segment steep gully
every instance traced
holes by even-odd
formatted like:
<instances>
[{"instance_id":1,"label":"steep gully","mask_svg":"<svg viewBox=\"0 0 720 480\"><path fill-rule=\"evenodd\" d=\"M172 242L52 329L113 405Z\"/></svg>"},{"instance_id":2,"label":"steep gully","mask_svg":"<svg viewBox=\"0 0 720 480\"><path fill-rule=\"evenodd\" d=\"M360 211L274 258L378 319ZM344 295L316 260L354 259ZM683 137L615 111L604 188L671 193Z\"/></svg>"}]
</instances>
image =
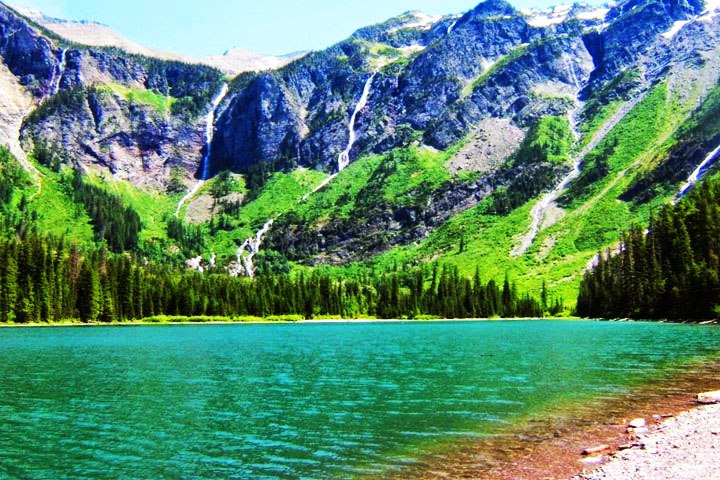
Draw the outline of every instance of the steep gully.
<instances>
[{"instance_id":1,"label":"steep gully","mask_svg":"<svg viewBox=\"0 0 720 480\"><path fill-rule=\"evenodd\" d=\"M355 128L357 117L367 105L372 89L372 85L378 71L374 71L365 83L361 96L353 111L348 123L348 129L349 137L347 147L338 155L337 162L337 172L331 175L322 182L313 190L303 197L303 201L307 200L311 195L321 190L336 178L338 174L347 168L351 162L350 154L357 139ZM230 270L230 274L236 276L243 274L248 277L254 277L256 270L254 263L254 258L259 252L265 236L274 223L275 218L270 218L254 236L249 238L238 248L237 255L237 267L242 266L242 271L236 268Z\"/></svg>"},{"instance_id":2,"label":"steep gully","mask_svg":"<svg viewBox=\"0 0 720 480\"><path fill-rule=\"evenodd\" d=\"M709 153L681 186L674 198L671 204L675 205L683 198L696 183L702 179L707 172L708 167L720 156L720 145ZM586 267L586 271L590 271L598 265L600 260L600 256L596 255L590 259ZM618 242L612 249L608 249L609 255L616 255L622 252L623 244ZM647 235L649 231L646 229L644 233ZM619 176L623 175L626 172L621 172Z\"/></svg>"},{"instance_id":3,"label":"steep gully","mask_svg":"<svg viewBox=\"0 0 720 480\"><path fill-rule=\"evenodd\" d=\"M717 159L720 154L720 145L719 145L705 157L705 158L691 174L685 182L681 186L673 202L675 205L681 198L685 196L690 189L704 176L707 171L707 168Z\"/></svg>"},{"instance_id":4,"label":"steep gully","mask_svg":"<svg viewBox=\"0 0 720 480\"><path fill-rule=\"evenodd\" d=\"M224 82L222 87L211 103L210 109L206 118L205 141L205 153L202 160L201 167L201 177L179 202L176 209L175 216L179 217L183 205L189 201L200 189L207 180L210 174L210 159L212 151L212 141L214 136L215 128L216 111L229 92L229 86Z\"/></svg>"},{"instance_id":5,"label":"steep gully","mask_svg":"<svg viewBox=\"0 0 720 480\"><path fill-rule=\"evenodd\" d=\"M65 72L67 64L67 49L61 49L58 60L58 65L54 70L52 82L49 96L54 96L58 94L60 90L61 82Z\"/></svg>"},{"instance_id":6,"label":"steep gully","mask_svg":"<svg viewBox=\"0 0 720 480\"><path fill-rule=\"evenodd\" d=\"M22 127L27 117L36 109L38 105L43 103L60 92L61 83L66 69L67 61L67 49L63 48L58 52L58 63L53 69L53 73L48 90L43 95L38 104L32 104L29 109L24 112L17 125L17 147L13 152L23 169L27 171L33 179L37 186L37 191L32 197L36 197L40 195L42 191L42 174L28 159L26 153L22 148L20 140Z\"/></svg>"},{"instance_id":7,"label":"steep gully","mask_svg":"<svg viewBox=\"0 0 720 480\"><path fill-rule=\"evenodd\" d=\"M606 121L580 153L574 156L572 168L569 172L552 191L542 196L540 200L531 208L531 224L529 229L522 237L511 253L511 257L518 257L527 252L542 229L548 226L546 219L550 210L556 207L556 203L569 185L580 176L581 170L585 157L596 148L611 130L615 128L640 101L645 98L646 92L624 103L611 118ZM574 131L575 120L571 117L571 125ZM570 115L574 117L574 112Z\"/></svg>"}]
</instances>

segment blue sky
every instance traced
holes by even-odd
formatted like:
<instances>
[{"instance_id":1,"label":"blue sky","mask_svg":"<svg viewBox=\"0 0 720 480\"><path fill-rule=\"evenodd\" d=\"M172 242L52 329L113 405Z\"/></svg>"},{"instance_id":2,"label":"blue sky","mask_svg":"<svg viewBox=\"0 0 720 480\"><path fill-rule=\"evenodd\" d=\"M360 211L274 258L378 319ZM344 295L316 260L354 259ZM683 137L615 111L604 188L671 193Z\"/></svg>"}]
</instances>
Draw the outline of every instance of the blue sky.
<instances>
[{"instance_id":1,"label":"blue sky","mask_svg":"<svg viewBox=\"0 0 720 480\"><path fill-rule=\"evenodd\" d=\"M199 56L222 53L229 48L242 47L268 54L282 54L300 50L319 50L345 38L358 28L381 21L409 10L420 10L430 14L461 13L474 7L480 0L4 0L11 4L35 8L51 16L74 20L93 20L106 24L130 39L149 47ZM541 7L573 1L554 0L510 0L517 7ZM584 0L588 3L603 4L605 0Z\"/></svg>"}]
</instances>

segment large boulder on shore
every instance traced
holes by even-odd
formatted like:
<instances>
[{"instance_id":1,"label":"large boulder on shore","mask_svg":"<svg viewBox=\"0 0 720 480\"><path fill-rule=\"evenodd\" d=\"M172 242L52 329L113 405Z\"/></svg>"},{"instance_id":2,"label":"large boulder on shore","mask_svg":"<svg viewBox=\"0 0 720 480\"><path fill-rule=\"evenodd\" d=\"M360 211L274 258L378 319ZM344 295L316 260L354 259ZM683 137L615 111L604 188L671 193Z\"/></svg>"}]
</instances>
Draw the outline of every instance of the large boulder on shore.
<instances>
[{"instance_id":1,"label":"large boulder on shore","mask_svg":"<svg viewBox=\"0 0 720 480\"><path fill-rule=\"evenodd\" d=\"M697 399L698 402L704 404L709 404L720 403L720 390L716 391L708 392L698 394Z\"/></svg>"}]
</instances>

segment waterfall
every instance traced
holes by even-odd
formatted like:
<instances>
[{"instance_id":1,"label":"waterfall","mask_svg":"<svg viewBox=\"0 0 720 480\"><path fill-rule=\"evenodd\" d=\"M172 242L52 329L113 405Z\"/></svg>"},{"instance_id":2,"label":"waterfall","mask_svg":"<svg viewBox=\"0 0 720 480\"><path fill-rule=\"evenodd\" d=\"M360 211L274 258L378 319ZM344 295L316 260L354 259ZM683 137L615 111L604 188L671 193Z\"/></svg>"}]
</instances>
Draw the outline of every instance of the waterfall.
<instances>
[{"instance_id":1,"label":"waterfall","mask_svg":"<svg viewBox=\"0 0 720 480\"><path fill-rule=\"evenodd\" d=\"M360 99L355 108L348 125L349 135L349 139L347 147L344 151L339 154L337 162L337 166L338 172L342 172L350 163L350 153L356 140L355 124L358 115L366 106L371 92L372 84L377 72L374 72L366 82Z\"/></svg>"},{"instance_id":2,"label":"waterfall","mask_svg":"<svg viewBox=\"0 0 720 480\"><path fill-rule=\"evenodd\" d=\"M310 196L326 186L337 177L338 173L342 172L350 163L350 153L356 140L355 124L357 117L366 106L371 92L372 84L377 72L373 72L365 83L361 97L355 107L348 124L349 138L348 144L345 150L339 154L337 162L337 173L331 175L322 182L312 191L303 197L301 201L306 201ZM237 265L233 268L229 268L229 274L233 276L245 275L250 278L254 278L255 272L254 257L258 254L262 245L265 236L272 227L276 219L272 218L266 222L256 235L247 239L237 250Z\"/></svg>"},{"instance_id":3,"label":"waterfall","mask_svg":"<svg viewBox=\"0 0 720 480\"><path fill-rule=\"evenodd\" d=\"M574 66L569 62L567 57L563 56L564 65L567 70L569 74L569 78L573 83L573 84L579 91L581 88L581 83L578 78L575 71Z\"/></svg>"},{"instance_id":4,"label":"waterfall","mask_svg":"<svg viewBox=\"0 0 720 480\"><path fill-rule=\"evenodd\" d=\"M560 197L569 184L580 176L583 157L579 157L574 162L571 170L552 191L545 195L535 204L531 210L531 216L532 222L529 230L524 236L520 243L512 252L512 256L516 257L521 255L527 251L540 231L543 221L550 206L556 202Z\"/></svg>"},{"instance_id":5,"label":"waterfall","mask_svg":"<svg viewBox=\"0 0 720 480\"><path fill-rule=\"evenodd\" d=\"M215 129L216 110L222 102L229 92L229 86L224 82L218 94L213 99L211 103L210 109L206 117L205 138L205 152L201 164L201 178L187 193L179 202L176 209L175 216L179 217L182 206L194 196L200 189L208 178L210 173L210 162L212 142L214 137Z\"/></svg>"},{"instance_id":6,"label":"waterfall","mask_svg":"<svg viewBox=\"0 0 720 480\"><path fill-rule=\"evenodd\" d=\"M46 95L45 98L57 95L59 93L62 79L66 68L67 58L67 49L64 48L60 50L58 58L58 63L55 67L53 71L53 75L49 95Z\"/></svg>"},{"instance_id":7,"label":"waterfall","mask_svg":"<svg viewBox=\"0 0 720 480\"><path fill-rule=\"evenodd\" d=\"M220 91L212 101L210 110L206 119L206 135L205 154L202 163L202 171L201 180L207 180L210 174L210 161L212 145L212 141L214 137L216 111L217 109L229 92L229 84L223 83Z\"/></svg>"},{"instance_id":8,"label":"waterfall","mask_svg":"<svg viewBox=\"0 0 720 480\"><path fill-rule=\"evenodd\" d=\"M720 145L709 153L705 158L691 174L685 182L681 186L676 196L674 203L675 203L687 194L687 193L704 175L708 166L717 158L720 153Z\"/></svg>"},{"instance_id":9,"label":"waterfall","mask_svg":"<svg viewBox=\"0 0 720 480\"><path fill-rule=\"evenodd\" d=\"M255 274L254 258L259 252L265 236L271 228L274 222L274 219L270 219L256 234L256 235L245 240L245 242L237 249L237 259L238 267L242 265L242 271L237 268L229 272L233 276L238 276L242 273L249 278L253 278Z\"/></svg>"}]
</instances>

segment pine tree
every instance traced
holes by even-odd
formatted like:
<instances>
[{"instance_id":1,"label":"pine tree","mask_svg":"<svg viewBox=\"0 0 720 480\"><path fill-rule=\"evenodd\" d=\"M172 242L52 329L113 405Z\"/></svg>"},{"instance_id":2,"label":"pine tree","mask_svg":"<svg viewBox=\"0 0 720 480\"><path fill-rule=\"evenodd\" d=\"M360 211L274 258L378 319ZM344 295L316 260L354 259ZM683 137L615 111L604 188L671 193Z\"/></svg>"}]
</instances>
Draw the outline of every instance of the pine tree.
<instances>
[{"instance_id":1,"label":"pine tree","mask_svg":"<svg viewBox=\"0 0 720 480\"><path fill-rule=\"evenodd\" d=\"M97 320L101 307L102 293L97 274L89 260L84 260L81 265L78 281L78 292L77 309L81 321L86 322L93 322Z\"/></svg>"}]
</instances>

